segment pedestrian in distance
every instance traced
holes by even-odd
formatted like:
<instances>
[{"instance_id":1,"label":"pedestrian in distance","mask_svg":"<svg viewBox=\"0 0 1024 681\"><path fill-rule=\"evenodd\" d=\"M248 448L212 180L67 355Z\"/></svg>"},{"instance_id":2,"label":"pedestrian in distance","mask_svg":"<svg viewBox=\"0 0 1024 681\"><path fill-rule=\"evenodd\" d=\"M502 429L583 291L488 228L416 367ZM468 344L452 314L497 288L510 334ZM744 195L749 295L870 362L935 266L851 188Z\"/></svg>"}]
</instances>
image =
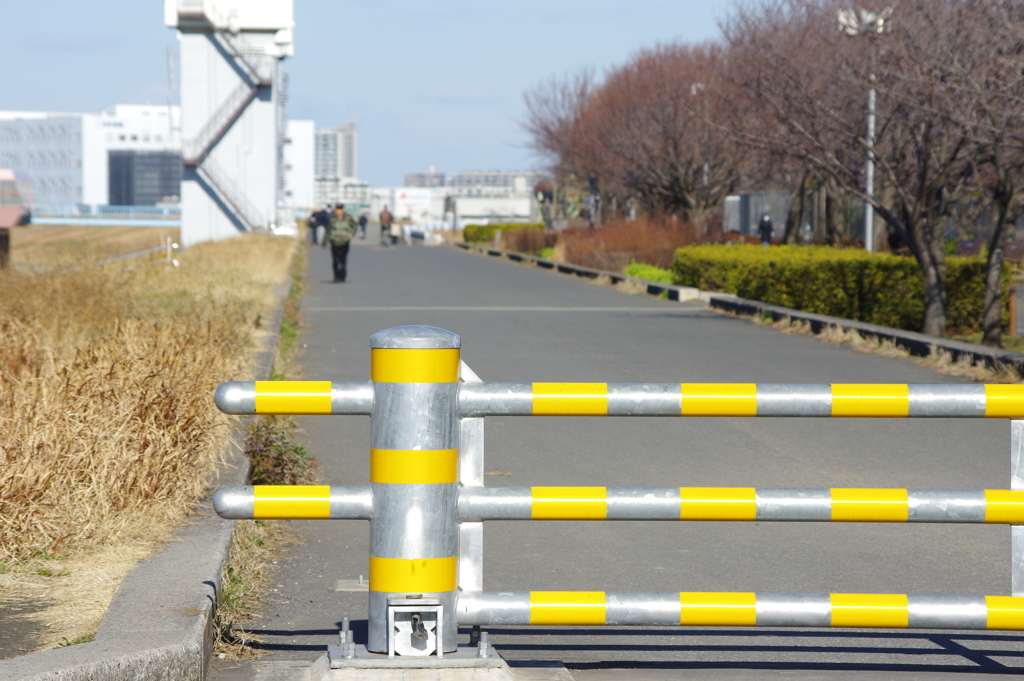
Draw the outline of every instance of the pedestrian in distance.
<instances>
[{"instance_id":1,"label":"pedestrian in distance","mask_svg":"<svg viewBox=\"0 0 1024 681\"><path fill-rule=\"evenodd\" d=\"M347 274L347 260L350 244L358 229L357 223L351 216L346 214L345 207L343 203L337 203L333 214L327 224L326 235L323 246L326 249L329 242L331 250L334 282L345 282Z\"/></svg>"},{"instance_id":2,"label":"pedestrian in distance","mask_svg":"<svg viewBox=\"0 0 1024 681\"><path fill-rule=\"evenodd\" d=\"M758 232L762 246L766 248L770 245L771 240L774 234L773 224L770 215L764 213L758 226Z\"/></svg>"},{"instance_id":3,"label":"pedestrian in distance","mask_svg":"<svg viewBox=\"0 0 1024 681\"><path fill-rule=\"evenodd\" d=\"M363 213L360 217L358 222L360 239L365 240L366 236L367 227L368 221L368 217L366 213Z\"/></svg>"},{"instance_id":4,"label":"pedestrian in distance","mask_svg":"<svg viewBox=\"0 0 1024 681\"><path fill-rule=\"evenodd\" d=\"M333 206L330 204L326 204L320 210L315 213L316 221L316 225L313 238L315 244L323 245L327 242L325 236L328 224L333 214Z\"/></svg>"},{"instance_id":5,"label":"pedestrian in distance","mask_svg":"<svg viewBox=\"0 0 1024 681\"><path fill-rule=\"evenodd\" d=\"M320 211L312 211L309 216L308 221L308 229L310 241L313 245L319 245L318 238L318 229L320 222Z\"/></svg>"},{"instance_id":6,"label":"pedestrian in distance","mask_svg":"<svg viewBox=\"0 0 1024 681\"><path fill-rule=\"evenodd\" d=\"M385 246L389 244L390 240L391 231L393 223L393 215L388 211L388 207L385 205L382 211L379 215L379 219L381 230L381 244Z\"/></svg>"}]
</instances>

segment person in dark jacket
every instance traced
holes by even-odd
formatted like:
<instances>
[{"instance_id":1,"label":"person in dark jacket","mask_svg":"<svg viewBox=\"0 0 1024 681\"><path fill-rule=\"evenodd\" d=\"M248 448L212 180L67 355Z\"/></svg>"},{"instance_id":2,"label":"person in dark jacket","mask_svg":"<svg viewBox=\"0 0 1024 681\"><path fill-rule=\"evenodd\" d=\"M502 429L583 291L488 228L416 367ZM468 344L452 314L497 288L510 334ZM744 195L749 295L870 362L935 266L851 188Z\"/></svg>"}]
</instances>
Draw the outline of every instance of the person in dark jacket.
<instances>
[{"instance_id":1,"label":"person in dark jacket","mask_svg":"<svg viewBox=\"0 0 1024 681\"><path fill-rule=\"evenodd\" d=\"M323 247L327 248L329 242L331 250L334 282L345 282L347 274L347 260L350 244L358 229L356 221L346 213L344 204L337 203L334 212L327 225L327 229Z\"/></svg>"},{"instance_id":2,"label":"person in dark jacket","mask_svg":"<svg viewBox=\"0 0 1024 681\"><path fill-rule=\"evenodd\" d=\"M764 214L758 226L758 232L761 243L763 247L768 247L774 234L773 224L769 214Z\"/></svg>"}]
</instances>

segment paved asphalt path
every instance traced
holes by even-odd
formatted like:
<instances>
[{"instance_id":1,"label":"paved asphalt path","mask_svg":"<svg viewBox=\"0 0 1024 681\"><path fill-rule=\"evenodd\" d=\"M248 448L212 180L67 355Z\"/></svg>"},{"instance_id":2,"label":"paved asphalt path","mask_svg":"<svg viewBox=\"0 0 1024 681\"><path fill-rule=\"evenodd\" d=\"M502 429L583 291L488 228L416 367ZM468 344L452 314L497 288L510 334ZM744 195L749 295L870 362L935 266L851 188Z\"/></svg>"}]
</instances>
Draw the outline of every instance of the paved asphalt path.
<instances>
[{"instance_id":1,"label":"paved asphalt path","mask_svg":"<svg viewBox=\"0 0 1024 681\"><path fill-rule=\"evenodd\" d=\"M307 380L369 380L369 335L392 326L422 323L461 334L464 360L486 381L732 382L813 383L958 382L905 360L863 355L802 336L787 335L690 304L629 295L582 280L445 247L382 247L357 241L351 252L349 283L333 284L327 251L311 250L303 342L309 346L301 360ZM1003 526L625 522L492 522L485 525L485 590L741 591L960 594L1007 594L1009 589L1009 529ZM1006 488L1009 482L1008 423L1001 420L562 418L487 418L486 467L490 486L547 485ZM493 627L491 640L507 660L562 660L577 679L870 679L968 678L1024 672L1024 637L1010 633L849 630L626 628L589 629ZM354 578L368 571L368 527L366 521L294 521L302 542L283 559L255 630L265 635L274 659L315 658L334 637L343 614L353 618L358 642L365 642L365 594L328 591L338 578ZM324 482L343 485L367 484L370 419L366 417L302 417L302 440L319 459ZM250 678L251 671L214 660L215 679Z\"/></svg>"}]
</instances>

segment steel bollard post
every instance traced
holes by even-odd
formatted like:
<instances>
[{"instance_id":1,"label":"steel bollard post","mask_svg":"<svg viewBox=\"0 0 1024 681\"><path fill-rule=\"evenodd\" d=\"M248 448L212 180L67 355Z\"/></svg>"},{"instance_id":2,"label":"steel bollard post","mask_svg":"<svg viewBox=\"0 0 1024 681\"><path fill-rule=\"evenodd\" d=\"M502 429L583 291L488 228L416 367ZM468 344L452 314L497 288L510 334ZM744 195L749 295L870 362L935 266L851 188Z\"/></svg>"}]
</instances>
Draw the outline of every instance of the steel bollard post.
<instances>
[{"instance_id":1,"label":"steel bollard post","mask_svg":"<svg viewBox=\"0 0 1024 681\"><path fill-rule=\"evenodd\" d=\"M407 326L380 331L371 337L371 377L373 388L370 483L373 493L373 514L370 525L370 539L368 651L379 653L389 652L388 598L415 596L439 598L443 609L437 637L442 652L454 652L457 648L456 604L459 534L457 513L459 428L457 406L460 336L435 327Z\"/></svg>"}]
</instances>

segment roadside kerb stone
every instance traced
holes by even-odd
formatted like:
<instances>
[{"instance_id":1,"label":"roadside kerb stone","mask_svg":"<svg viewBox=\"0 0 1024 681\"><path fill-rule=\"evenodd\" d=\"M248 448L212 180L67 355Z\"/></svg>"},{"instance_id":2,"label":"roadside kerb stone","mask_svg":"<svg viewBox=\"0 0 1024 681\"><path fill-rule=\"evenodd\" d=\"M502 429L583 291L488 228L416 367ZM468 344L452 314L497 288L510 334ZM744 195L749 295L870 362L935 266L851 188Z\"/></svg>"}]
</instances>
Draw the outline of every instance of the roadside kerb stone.
<instances>
[{"instance_id":1,"label":"roadside kerb stone","mask_svg":"<svg viewBox=\"0 0 1024 681\"><path fill-rule=\"evenodd\" d=\"M22 656L0 661L0 679L7 681L201 681L205 679L213 641L213 616L218 598L222 569L228 558L234 525L214 515L211 502L212 491L220 486L246 484L250 466L240 447L249 423L246 419L233 430L222 467L203 502L196 509L200 517L177 531L164 550L139 565L123 579L92 642ZM255 359L256 377L261 380L270 377L276 353L283 312L283 298L289 293L289 281L272 289L279 303L267 322Z\"/></svg>"},{"instance_id":2,"label":"roadside kerb stone","mask_svg":"<svg viewBox=\"0 0 1024 681\"><path fill-rule=\"evenodd\" d=\"M742 315L770 316L776 322L788 317L792 321L806 321L816 335L825 328L833 326L846 330L854 330L865 336L872 336L881 340L887 340L908 351L911 355L925 357L929 355L933 347L949 352L955 362L966 355L973 363L982 362L993 368L1007 366L1024 375L1024 354L955 340L938 338L920 333L808 312L736 297L728 294L705 293L710 307Z\"/></svg>"}]
</instances>

